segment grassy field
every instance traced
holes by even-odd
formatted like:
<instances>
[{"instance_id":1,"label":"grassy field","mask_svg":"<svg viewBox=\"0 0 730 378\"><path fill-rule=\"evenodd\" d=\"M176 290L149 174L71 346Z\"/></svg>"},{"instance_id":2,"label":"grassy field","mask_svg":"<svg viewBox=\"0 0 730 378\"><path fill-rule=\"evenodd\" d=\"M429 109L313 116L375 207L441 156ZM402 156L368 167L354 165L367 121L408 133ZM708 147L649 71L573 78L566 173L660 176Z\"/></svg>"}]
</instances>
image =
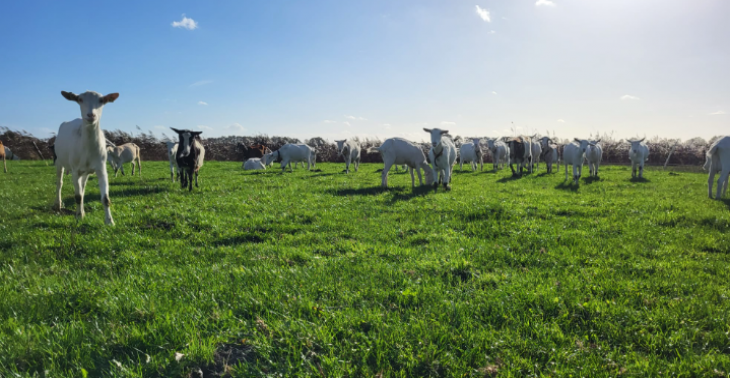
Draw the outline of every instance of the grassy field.
<instances>
[{"instance_id":1,"label":"grassy field","mask_svg":"<svg viewBox=\"0 0 730 378\"><path fill-rule=\"evenodd\" d=\"M411 189L408 174L391 174L389 191L379 189L381 164L363 164L359 173L343 174L344 164L318 164L319 172L243 172L237 162L208 162L202 170L200 188L188 193L169 181L167 162L143 162L143 176L110 179L115 227L105 227L96 178L89 180L85 219L77 223L70 175L65 179L63 213L52 212L55 172L43 162L11 162L0 183L0 377L206 377L227 374L234 377L549 377L670 377L729 376L730 357L730 202L707 199L706 174L648 169L644 181L631 181L629 167L603 167L600 180L581 179L580 188L563 184L564 173L511 179L508 171L455 173L452 192Z\"/></svg>"}]
</instances>

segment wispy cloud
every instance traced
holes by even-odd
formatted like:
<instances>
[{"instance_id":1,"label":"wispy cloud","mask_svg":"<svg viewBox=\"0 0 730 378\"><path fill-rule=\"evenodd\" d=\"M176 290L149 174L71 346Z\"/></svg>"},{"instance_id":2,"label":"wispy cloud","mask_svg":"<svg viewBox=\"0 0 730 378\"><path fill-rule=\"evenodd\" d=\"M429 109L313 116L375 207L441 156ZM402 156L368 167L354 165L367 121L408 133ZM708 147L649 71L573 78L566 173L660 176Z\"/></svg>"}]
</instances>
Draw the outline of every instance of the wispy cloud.
<instances>
[{"instance_id":1,"label":"wispy cloud","mask_svg":"<svg viewBox=\"0 0 730 378\"><path fill-rule=\"evenodd\" d=\"M203 80L194 83L190 85L191 88L209 84L213 82L212 80Z\"/></svg>"},{"instance_id":2,"label":"wispy cloud","mask_svg":"<svg viewBox=\"0 0 730 378\"><path fill-rule=\"evenodd\" d=\"M337 121L330 120L324 120L323 122L327 124L337 123L335 122Z\"/></svg>"},{"instance_id":3,"label":"wispy cloud","mask_svg":"<svg viewBox=\"0 0 730 378\"><path fill-rule=\"evenodd\" d=\"M363 121L368 119L361 117L356 117L351 115L347 116L346 114L345 118L347 119L354 120L358 120Z\"/></svg>"},{"instance_id":4,"label":"wispy cloud","mask_svg":"<svg viewBox=\"0 0 730 378\"><path fill-rule=\"evenodd\" d=\"M476 12L481 19L486 22L491 22L490 12L486 9L481 8L479 5L476 5Z\"/></svg>"},{"instance_id":5,"label":"wispy cloud","mask_svg":"<svg viewBox=\"0 0 730 378\"><path fill-rule=\"evenodd\" d=\"M553 1L547 0L537 0L535 4L537 6L544 6L555 7L556 5Z\"/></svg>"},{"instance_id":6,"label":"wispy cloud","mask_svg":"<svg viewBox=\"0 0 730 378\"><path fill-rule=\"evenodd\" d=\"M349 127L350 126L352 125L348 122L343 122L343 124Z\"/></svg>"},{"instance_id":7,"label":"wispy cloud","mask_svg":"<svg viewBox=\"0 0 730 378\"><path fill-rule=\"evenodd\" d=\"M198 28L198 23L192 19L186 17L184 13L182 16L182 20L180 21L174 21L171 25L176 28L183 28L189 30L193 30Z\"/></svg>"},{"instance_id":8,"label":"wispy cloud","mask_svg":"<svg viewBox=\"0 0 730 378\"><path fill-rule=\"evenodd\" d=\"M489 34L496 34L496 31L495 30L491 30L490 29Z\"/></svg>"},{"instance_id":9,"label":"wispy cloud","mask_svg":"<svg viewBox=\"0 0 730 378\"><path fill-rule=\"evenodd\" d=\"M625 101L626 100L639 100L641 99L635 96L629 95L628 94L620 97L620 99Z\"/></svg>"},{"instance_id":10,"label":"wispy cloud","mask_svg":"<svg viewBox=\"0 0 730 378\"><path fill-rule=\"evenodd\" d=\"M381 125L385 128L388 129L392 128L391 127L391 124L387 123Z\"/></svg>"},{"instance_id":11,"label":"wispy cloud","mask_svg":"<svg viewBox=\"0 0 730 378\"><path fill-rule=\"evenodd\" d=\"M495 91L490 92L494 95L497 95L497 92Z\"/></svg>"},{"instance_id":12,"label":"wispy cloud","mask_svg":"<svg viewBox=\"0 0 730 378\"><path fill-rule=\"evenodd\" d=\"M720 110L712 113L709 113L709 115L722 115L727 114L724 111Z\"/></svg>"},{"instance_id":13,"label":"wispy cloud","mask_svg":"<svg viewBox=\"0 0 730 378\"><path fill-rule=\"evenodd\" d=\"M165 126L161 125L155 125L154 128L159 129L169 129Z\"/></svg>"},{"instance_id":14,"label":"wispy cloud","mask_svg":"<svg viewBox=\"0 0 730 378\"><path fill-rule=\"evenodd\" d=\"M214 130L214 128L204 125L198 125L197 128L203 130Z\"/></svg>"},{"instance_id":15,"label":"wispy cloud","mask_svg":"<svg viewBox=\"0 0 730 378\"><path fill-rule=\"evenodd\" d=\"M455 122L445 121L441 121L440 125L443 126L452 126L457 124Z\"/></svg>"},{"instance_id":16,"label":"wispy cloud","mask_svg":"<svg viewBox=\"0 0 730 378\"><path fill-rule=\"evenodd\" d=\"M246 130L241 124L237 123L233 123L227 127L227 129L232 131L233 132L242 133Z\"/></svg>"},{"instance_id":17,"label":"wispy cloud","mask_svg":"<svg viewBox=\"0 0 730 378\"><path fill-rule=\"evenodd\" d=\"M198 104L198 105L207 106L208 106L208 103L203 101L199 101Z\"/></svg>"},{"instance_id":18,"label":"wispy cloud","mask_svg":"<svg viewBox=\"0 0 730 378\"><path fill-rule=\"evenodd\" d=\"M557 122L561 123L565 123L565 120L561 119L558 119Z\"/></svg>"}]
</instances>

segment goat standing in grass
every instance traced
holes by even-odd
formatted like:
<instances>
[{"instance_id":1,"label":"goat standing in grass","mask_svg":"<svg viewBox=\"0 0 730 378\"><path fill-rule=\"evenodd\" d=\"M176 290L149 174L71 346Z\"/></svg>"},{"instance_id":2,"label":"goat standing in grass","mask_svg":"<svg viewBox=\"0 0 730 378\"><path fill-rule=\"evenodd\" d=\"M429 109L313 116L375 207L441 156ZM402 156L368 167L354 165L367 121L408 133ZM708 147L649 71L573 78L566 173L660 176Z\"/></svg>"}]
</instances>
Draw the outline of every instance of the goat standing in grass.
<instances>
[{"instance_id":1,"label":"goat standing in grass","mask_svg":"<svg viewBox=\"0 0 730 378\"><path fill-rule=\"evenodd\" d=\"M720 138L713 143L706 154L706 162L704 166L704 169L709 171L708 184L708 192L709 198L713 198L712 193L715 172L721 172L717 182L717 191L715 199L720 200L726 193L728 186L728 178L730 174L730 136L726 136Z\"/></svg>"},{"instance_id":2,"label":"goat standing in grass","mask_svg":"<svg viewBox=\"0 0 730 378\"><path fill-rule=\"evenodd\" d=\"M442 130L437 128L431 129L424 128L423 130L431 135L431 143L432 147L429 153L429 160L432 165L433 173L435 181L434 184L434 190L437 190L439 182L443 184L445 190L451 190L450 184L454 164L455 166L457 152L456 147L452 140L448 135L448 130Z\"/></svg>"},{"instance_id":3,"label":"goat standing in grass","mask_svg":"<svg viewBox=\"0 0 730 378\"><path fill-rule=\"evenodd\" d=\"M140 149L135 143L127 143L120 146L116 146L114 145L107 147L108 157L115 173L114 177L117 177L119 169L125 175L123 165L130 162L132 163L132 170L131 175L133 176L135 172L135 162L137 166L141 178L141 162Z\"/></svg>"},{"instance_id":4,"label":"goat standing in grass","mask_svg":"<svg viewBox=\"0 0 730 378\"><path fill-rule=\"evenodd\" d=\"M418 175L420 184L423 185L423 179L421 173L422 168L426 177L426 184L431 185L434 181L433 172L429 166L423 151L420 147L409 141L401 138L391 138L384 141L382 145L378 147L372 147L367 150L370 153L380 153L384 163L384 167L382 173L382 188L388 188L388 173L392 166L404 165L408 166L412 180L412 187L415 187L414 169Z\"/></svg>"},{"instance_id":5,"label":"goat standing in grass","mask_svg":"<svg viewBox=\"0 0 730 378\"><path fill-rule=\"evenodd\" d=\"M176 158L178 146L178 142L167 141L166 144L169 163L171 181L174 182L179 174L179 167L178 169Z\"/></svg>"},{"instance_id":6,"label":"goat standing in grass","mask_svg":"<svg viewBox=\"0 0 730 378\"><path fill-rule=\"evenodd\" d=\"M531 162L530 171L532 173L537 171L539 167L539 160L542 153L542 149L541 145L538 141L537 134L531 137L531 150L532 158Z\"/></svg>"},{"instance_id":7,"label":"goat standing in grass","mask_svg":"<svg viewBox=\"0 0 730 378\"><path fill-rule=\"evenodd\" d=\"M272 158L277 162L281 162L282 173L284 172L286 167L289 166L290 172L294 172L290 163L303 162L307 162L307 170L311 170L316 164L316 150L313 148L305 144L293 144L287 143L277 150L273 152Z\"/></svg>"},{"instance_id":8,"label":"goat standing in grass","mask_svg":"<svg viewBox=\"0 0 730 378\"><path fill-rule=\"evenodd\" d=\"M499 168L500 162L503 169L505 164L509 164L510 149L504 142L497 139L496 138L492 139L487 139L487 144L491 154L492 154L493 166L495 173Z\"/></svg>"},{"instance_id":9,"label":"goat standing in grass","mask_svg":"<svg viewBox=\"0 0 730 378\"><path fill-rule=\"evenodd\" d=\"M590 176L598 177L598 171L600 163L602 159L602 148L599 143L600 143L601 139L593 141L589 141L589 146L586 152L586 159L589 166L589 172Z\"/></svg>"},{"instance_id":10,"label":"goat standing in grass","mask_svg":"<svg viewBox=\"0 0 730 378\"><path fill-rule=\"evenodd\" d=\"M573 169L573 176L574 182L577 186L582 173L582 168L585 158L586 151L591 144L588 140L580 140L575 137L574 141L565 145L563 153L563 159L565 166L565 180L568 180L568 165L572 165Z\"/></svg>"},{"instance_id":11,"label":"goat standing in grass","mask_svg":"<svg viewBox=\"0 0 730 378\"><path fill-rule=\"evenodd\" d=\"M99 125L103 107L108 103L113 102L120 96L117 92L103 96L96 92L89 91L79 95L69 92L61 92L64 98L77 103L80 107L82 118L60 124L54 146L54 151L57 157L55 162L57 179L57 196L54 208L60 210L63 206L61 195L62 191L64 169L71 170L75 193L75 198L77 205L77 218L83 218L85 214L83 200L88 176L93 173L97 173L101 196L105 212L105 224L114 225L110 209L111 203L108 192L108 179L106 167L107 154L104 134Z\"/></svg>"},{"instance_id":12,"label":"goat standing in grass","mask_svg":"<svg viewBox=\"0 0 730 378\"><path fill-rule=\"evenodd\" d=\"M200 140L201 131L181 130L170 128L178 134L179 138L176 160L180 171L181 188L184 189L187 185L190 192L192 189L193 175L195 178L195 186L199 188L198 181L199 170L204 164L205 149Z\"/></svg>"},{"instance_id":13,"label":"goat standing in grass","mask_svg":"<svg viewBox=\"0 0 730 378\"><path fill-rule=\"evenodd\" d=\"M463 163L470 163L472 167L472 171L476 171L478 166L483 172L483 156L479 138L474 138L471 143L467 143L463 144L460 148L460 157L459 161L460 165L460 170L463 170Z\"/></svg>"},{"instance_id":14,"label":"goat standing in grass","mask_svg":"<svg viewBox=\"0 0 730 378\"><path fill-rule=\"evenodd\" d=\"M532 165L531 163L533 158L532 153L532 143L529 137L525 136L517 136L519 137L507 138L505 142L509 149L509 163L513 176L518 176L513 164L517 164L519 171L519 176L522 176L523 168L527 167L530 173L532 172Z\"/></svg>"},{"instance_id":15,"label":"goat standing in grass","mask_svg":"<svg viewBox=\"0 0 730 378\"><path fill-rule=\"evenodd\" d=\"M558 164L558 152L557 150L558 146L554 144L550 137L542 137L539 141L541 146L542 152L541 156L546 165L548 173L552 173L552 169L553 163Z\"/></svg>"},{"instance_id":16,"label":"goat standing in grass","mask_svg":"<svg viewBox=\"0 0 730 378\"><path fill-rule=\"evenodd\" d=\"M629 151L629 159L632 164L632 178L636 178L636 172L638 167L639 173L639 178L643 178L643 171L645 162L648 161L649 154L649 150L648 146L644 142L645 138L638 140L627 140L631 145Z\"/></svg>"},{"instance_id":17,"label":"goat standing in grass","mask_svg":"<svg viewBox=\"0 0 730 378\"><path fill-rule=\"evenodd\" d=\"M4 146L2 142L0 140L0 157L2 157L4 168L4 172L7 173L6 156L6 151Z\"/></svg>"},{"instance_id":18,"label":"goat standing in grass","mask_svg":"<svg viewBox=\"0 0 730 378\"><path fill-rule=\"evenodd\" d=\"M361 147L356 141L346 140L336 140L338 155L342 155L346 165L346 173L350 174L349 173L349 167L352 162L355 166L355 172L357 172L359 167L360 158L361 152Z\"/></svg>"}]
</instances>

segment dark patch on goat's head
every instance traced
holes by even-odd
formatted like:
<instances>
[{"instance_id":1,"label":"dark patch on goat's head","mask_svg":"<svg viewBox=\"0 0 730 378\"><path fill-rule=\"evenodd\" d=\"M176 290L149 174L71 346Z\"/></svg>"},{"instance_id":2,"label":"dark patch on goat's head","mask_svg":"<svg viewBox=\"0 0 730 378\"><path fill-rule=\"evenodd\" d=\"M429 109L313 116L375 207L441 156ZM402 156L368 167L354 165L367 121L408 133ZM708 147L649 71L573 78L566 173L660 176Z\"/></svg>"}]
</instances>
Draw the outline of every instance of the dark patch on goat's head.
<instances>
[{"instance_id":1,"label":"dark patch on goat's head","mask_svg":"<svg viewBox=\"0 0 730 378\"><path fill-rule=\"evenodd\" d=\"M179 138L177 154L177 160L188 156L190 153L195 140L201 141L200 134L202 134L202 131L192 131L187 129L181 130L170 128L177 133Z\"/></svg>"}]
</instances>

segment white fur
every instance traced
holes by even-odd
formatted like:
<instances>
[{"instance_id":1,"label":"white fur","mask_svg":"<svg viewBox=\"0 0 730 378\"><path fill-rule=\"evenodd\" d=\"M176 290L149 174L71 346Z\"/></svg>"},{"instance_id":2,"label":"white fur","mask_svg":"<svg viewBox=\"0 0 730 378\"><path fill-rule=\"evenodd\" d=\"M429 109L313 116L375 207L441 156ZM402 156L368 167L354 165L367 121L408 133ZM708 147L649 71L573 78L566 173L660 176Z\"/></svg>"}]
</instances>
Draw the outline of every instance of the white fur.
<instances>
[{"instance_id":1,"label":"white fur","mask_svg":"<svg viewBox=\"0 0 730 378\"><path fill-rule=\"evenodd\" d=\"M602 148L599 143L600 143L600 139L595 141L590 141L591 145L590 144L586 152L586 160L589 166L589 176L598 176L599 165L602 160Z\"/></svg>"},{"instance_id":2,"label":"white fur","mask_svg":"<svg viewBox=\"0 0 730 378\"><path fill-rule=\"evenodd\" d=\"M410 141L400 138L391 138L386 140L380 147L373 147L368 149L369 153L379 152L383 158L384 166L382 173L382 187L388 188L388 173L393 165L404 165L408 166L412 180L412 186L415 187L414 169L418 175L420 184L423 185L423 180L420 169L424 170L427 185L431 185L434 181L433 177L433 173L426 160L426 158L421 148Z\"/></svg>"},{"instance_id":3,"label":"white fur","mask_svg":"<svg viewBox=\"0 0 730 378\"><path fill-rule=\"evenodd\" d=\"M434 182L434 189L438 188L438 183L442 183L447 191L451 189L450 183L454 164L455 166L457 151L455 145L448 135L448 130L442 130L437 128L431 129L424 128L424 131L430 134L432 147L429 152L429 160L432 166L434 178L437 182Z\"/></svg>"},{"instance_id":4,"label":"white fur","mask_svg":"<svg viewBox=\"0 0 730 378\"><path fill-rule=\"evenodd\" d=\"M503 169L505 164L509 164L509 158L510 154L509 147L503 142L497 139L487 139L488 148L492 156L493 164L493 168L495 172L498 170L500 163L501 163Z\"/></svg>"},{"instance_id":5,"label":"white fur","mask_svg":"<svg viewBox=\"0 0 730 378\"><path fill-rule=\"evenodd\" d=\"M279 150L273 152L273 159L281 161L281 168L283 173L288 164L291 173L292 169L291 163L302 162L307 162L307 170L311 170L316 164L316 150L305 144L288 144L283 145Z\"/></svg>"},{"instance_id":6,"label":"white fur","mask_svg":"<svg viewBox=\"0 0 730 378\"><path fill-rule=\"evenodd\" d=\"M724 136L714 142L706 154L706 162L704 166L704 169L709 171L708 184L708 194L710 198L713 198L712 193L713 182L715 173L721 172L717 182L717 190L715 199L719 200L725 195L728 187L728 177L730 174L730 136Z\"/></svg>"},{"instance_id":7,"label":"white fur","mask_svg":"<svg viewBox=\"0 0 730 378\"><path fill-rule=\"evenodd\" d=\"M351 163L354 163L355 167L355 172L358 171L360 159L361 149L360 145L356 142L351 140L336 140L337 146L338 155L342 155L346 165L346 173L349 173L349 168Z\"/></svg>"},{"instance_id":8,"label":"white fur","mask_svg":"<svg viewBox=\"0 0 730 378\"><path fill-rule=\"evenodd\" d=\"M531 142L531 150L532 158L531 163L530 172L537 172L539 165L539 160L542 153L542 149L541 145L538 141L537 134L531 137L532 144Z\"/></svg>"},{"instance_id":9,"label":"white fur","mask_svg":"<svg viewBox=\"0 0 730 378\"><path fill-rule=\"evenodd\" d=\"M521 136L522 142L517 141L515 138L508 138L505 142L509 149L510 157L509 162L513 175L516 175L517 170L513 168L513 164L517 164L517 168L519 169L520 175L522 175L522 169L526 167L531 174L532 172L532 164L529 163L533 160L532 151L532 142L529 136ZM518 150L518 143L521 143L524 147L524 152L522 156L517 156Z\"/></svg>"},{"instance_id":10,"label":"white fur","mask_svg":"<svg viewBox=\"0 0 730 378\"><path fill-rule=\"evenodd\" d=\"M132 161L132 175L134 175L135 169L135 161L136 163L141 177L141 164L140 149L135 143L129 143L119 146L107 146L107 157L114 170L115 176L116 178L120 169L123 175L125 174L123 165Z\"/></svg>"},{"instance_id":11,"label":"white fur","mask_svg":"<svg viewBox=\"0 0 730 378\"><path fill-rule=\"evenodd\" d=\"M115 101L119 94L103 96L96 92L87 92L77 95L67 92L61 92L66 99L78 103L82 117L69 122L65 122L60 125L55 142L57 181L57 193L55 207L59 211L63 206L61 195L62 191L64 169L71 170L77 205L77 217L82 219L85 215L83 201L88 176L93 173L97 173L101 196L105 212L105 223L113 226L114 222L111 215L106 164L107 154L104 134L100 126L100 121L103 106L107 103Z\"/></svg>"},{"instance_id":12,"label":"white fur","mask_svg":"<svg viewBox=\"0 0 730 378\"><path fill-rule=\"evenodd\" d=\"M632 178L636 178L636 173L637 167L639 170L639 178L643 178L643 171L645 162L648 161L649 154L649 150L648 146L644 142L645 137L639 140L627 140L631 145L629 149L629 159L632 165Z\"/></svg>"},{"instance_id":13,"label":"white fur","mask_svg":"<svg viewBox=\"0 0 730 378\"><path fill-rule=\"evenodd\" d=\"M266 166L264 158L248 158L243 164L243 169L246 170L265 170Z\"/></svg>"},{"instance_id":14,"label":"white fur","mask_svg":"<svg viewBox=\"0 0 730 378\"><path fill-rule=\"evenodd\" d=\"M17 160L15 161L22 160L16 155L6 146L4 146L6 159L15 160Z\"/></svg>"},{"instance_id":15,"label":"white fur","mask_svg":"<svg viewBox=\"0 0 730 378\"><path fill-rule=\"evenodd\" d=\"M172 181L175 182L175 177L179 175L179 169L177 164L176 157L178 146L178 142L166 141L167 152L170 166L170 176Z\"/></svg>"},{"instance_id":16,"label":"white fur","mask_svg":"<svg viewBox=\"0 0 730 378\"><path fill-rule=\"evenodd\" d=\"M460 170L463 170L463 165L465 162L470 164L472 168L472 171L476 171L478 165L483 172L483 155L482 150L480 146L480 141L478 138L474 138L471 143L467 143L462 145L459 152L460 158L459 162L460 166Z\"/></svg>"},{"instance_id":17,"label":"white fur","mask_svg":"<svg viewBox=\"0 0 730 378\"><path fill-rule=\"evenodd\" d=\"M582 173L582 168L586 152L591 143L587 140L580 140L575 137L574 141L569 143L564 146L563 159L565 166L565 172L566 176L564 180L568 180L568 165L572 165L573 169L573 175L574 183L577 184Z\"/></svg>"},{"instance_id":18,"label":"white fur","mask_svg":"<svg viewBox=\"0 0 730 378\"><path fill-rule=\"evenodd\" d=\"M558 146L554 144L550 137L543 137L538 140L542 150L542 155L544 158L548 173L552 172L553 163L558 164L558 152L557 150Z\"/></svg>"}]
</instances>

